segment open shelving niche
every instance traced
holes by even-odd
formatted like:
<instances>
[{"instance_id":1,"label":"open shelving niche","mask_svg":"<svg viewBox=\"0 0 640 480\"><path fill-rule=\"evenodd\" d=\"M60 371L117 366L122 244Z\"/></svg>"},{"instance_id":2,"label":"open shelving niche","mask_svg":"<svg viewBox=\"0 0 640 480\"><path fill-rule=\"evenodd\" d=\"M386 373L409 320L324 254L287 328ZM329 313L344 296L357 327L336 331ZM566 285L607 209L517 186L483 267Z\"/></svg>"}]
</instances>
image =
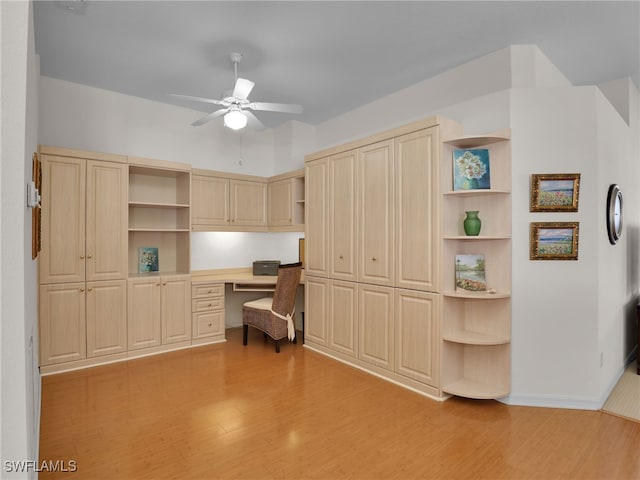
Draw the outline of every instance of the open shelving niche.
<instances>
[{"instance_id":1,"label":"open shelving niche","mask_svg":"<svg viewBox=\"0 0 640 480\"><path fill-rule=\"evenodd\" d=\"M182 168L175 164L165 166L159 162L157 167L151 161L149 165L129 164L129 184L128 267L129 277L181 274L190 274L190 170ZM138 273L138 247L158 247L159 271L151 273Z\"/></svg>"},{"instance_id":2,"label":"open shelving niche","mask_svg":"<svg viewBox=\"0 0 640 480\"><path fill-rule=\"evenodd\" d=\"M504 130L489 135L467 136L445 139L443 143L441 187L442 197L442 283L443 287L442 330L442 392L453 395L480 399L501 398L510 393L511 294L511 163L510 130ZM453 191L453 150L486 147L489 153L491 189ZM496 293L455 292L455 254L483 254L485 258L485 271L488 289L494 289ZM465 236L463 229L465 211L477 210L482 221L481 233L477 236Z\"/></svg>"}]
</instances>

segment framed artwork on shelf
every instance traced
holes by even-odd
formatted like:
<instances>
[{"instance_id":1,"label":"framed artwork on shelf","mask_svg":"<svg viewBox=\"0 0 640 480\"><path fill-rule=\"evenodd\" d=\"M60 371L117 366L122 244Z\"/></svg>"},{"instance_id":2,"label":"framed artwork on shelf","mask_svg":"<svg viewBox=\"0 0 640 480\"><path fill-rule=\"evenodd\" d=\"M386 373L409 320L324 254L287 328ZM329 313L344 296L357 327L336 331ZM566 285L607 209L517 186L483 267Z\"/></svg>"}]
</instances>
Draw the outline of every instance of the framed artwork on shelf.
<instances>
[{"instance_id":1,"label":"framed artwork on shelf","mask_svg":"<svg viewBox=\"0 0 640 480\"><path fill-rule=\"evenodd\" d=\"M467 190L490 189L490 172L489 149L455 149L453 152L453 190Z\"/></svg>"},{"instance_id":2,"label":"framed artwork on shelf","mask_svg":"<svg viewBox=\"0 0 640 480\"><path fill-rule=\"evenodd\" d=\"M578 208L580 177L580 173L572 173L568 174L532 174L531 179L530 212L552 212L556 211L569 212L577 212Z\"/></svg>"},{"instance_id":3,"label":"framed artwork on shelf","mask_svg":"<svg viewBox=\"0 0 640 480\"><path fill-rule=\"evenodd\" d=\"M456 292L483 292L487 290L487 286L485 274L485 260L483 254L459 254L455 256L455 270Z\"/></svg>"},{"instance_id":4,"label":"framed artwork on shelf","mask_svg":"<svg viewBox=\"0 0 640 480\"><path fill-rule=\"evenodd\" d=\"M138 251L138 255L139 273L157 272L159 267L159 262L158 247L139 247Z\"/></svg>"},{"instance_id":5,"label":"framed artwork on shelf","mask_svg":"<svg viewBox=\"0 0 640 480\"><path fill-rule=\"evenodd\" d=\"M530 260L578 260L579 233L579 222L532 222L530 229Z\"/></svg>"}]
</instances>

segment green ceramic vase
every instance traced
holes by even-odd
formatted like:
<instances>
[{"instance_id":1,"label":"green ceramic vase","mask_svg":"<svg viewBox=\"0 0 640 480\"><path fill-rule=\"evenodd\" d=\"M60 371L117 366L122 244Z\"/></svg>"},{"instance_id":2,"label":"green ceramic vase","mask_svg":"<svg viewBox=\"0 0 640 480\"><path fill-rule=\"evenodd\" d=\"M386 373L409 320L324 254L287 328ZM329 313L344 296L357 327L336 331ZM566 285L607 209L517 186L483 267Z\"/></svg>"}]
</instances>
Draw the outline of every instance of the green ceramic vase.
<instances>
[{"instance_id":1,"label":"green ceramic vase","mask_svg":"<svg viewBox=\"0 0 640 480\"><path fill-rule=\"evenodd\" d=\"M468 236L478 236L480 232L481 228L481 220L478 216L479 211L466 211L466 217L463 223L465 234Z\"/></svg>"}]
</instances>

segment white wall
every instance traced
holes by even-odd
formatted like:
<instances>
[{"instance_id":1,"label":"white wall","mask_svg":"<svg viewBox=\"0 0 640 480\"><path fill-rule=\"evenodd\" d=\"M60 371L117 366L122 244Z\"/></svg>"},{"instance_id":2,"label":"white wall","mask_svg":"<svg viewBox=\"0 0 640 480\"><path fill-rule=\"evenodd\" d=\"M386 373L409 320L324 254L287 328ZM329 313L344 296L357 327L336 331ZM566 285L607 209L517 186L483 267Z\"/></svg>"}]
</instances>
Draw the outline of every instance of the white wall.
<instances>
[{"instance_id":1,"label":"white wall","mask_svg":"<svg viewBox=\"0 0 640 480\"><path fill-rule=\"evenodd\" d=\"M26 181L31 178L31 155L37 148L37 61L34 48L33 23L30 2L0 2L1 60L2 74L0 86L2 110L2 119L0 133L0 212L0 300L0 458L3 478L37 478L34 469L22 472L5 472L5 461L38 460L38 444L40 393L40 378L37 367L36 263L31 261L31 212L26 206Z\"/></svg>"}]
</instances>

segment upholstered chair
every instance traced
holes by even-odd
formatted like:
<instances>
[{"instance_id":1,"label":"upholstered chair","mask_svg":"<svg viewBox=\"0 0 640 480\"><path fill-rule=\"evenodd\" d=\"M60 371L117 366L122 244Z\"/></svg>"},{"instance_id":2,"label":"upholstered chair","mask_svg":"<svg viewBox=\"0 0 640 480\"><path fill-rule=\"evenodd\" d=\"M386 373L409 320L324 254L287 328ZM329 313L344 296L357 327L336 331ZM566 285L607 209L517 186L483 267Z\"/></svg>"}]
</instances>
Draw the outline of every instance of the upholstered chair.
<instances>
[{"instance_id":1,"label":"upholstered chair","mask_svg":"<svg viewBox=\"0 0 640 480\"><path fill-rule=\"evenodd\" d=\"M247 302L243 306L243 345L247 346L248 328L250 326L262 331L267 336L271 337L275 342L275 352L280 353L280 339L287 338L295 343L295 328L294 317L296 293L300 281L302 265L301 263L279 265L274 297L267 297Z\"/></svg>"}]
</instances>

